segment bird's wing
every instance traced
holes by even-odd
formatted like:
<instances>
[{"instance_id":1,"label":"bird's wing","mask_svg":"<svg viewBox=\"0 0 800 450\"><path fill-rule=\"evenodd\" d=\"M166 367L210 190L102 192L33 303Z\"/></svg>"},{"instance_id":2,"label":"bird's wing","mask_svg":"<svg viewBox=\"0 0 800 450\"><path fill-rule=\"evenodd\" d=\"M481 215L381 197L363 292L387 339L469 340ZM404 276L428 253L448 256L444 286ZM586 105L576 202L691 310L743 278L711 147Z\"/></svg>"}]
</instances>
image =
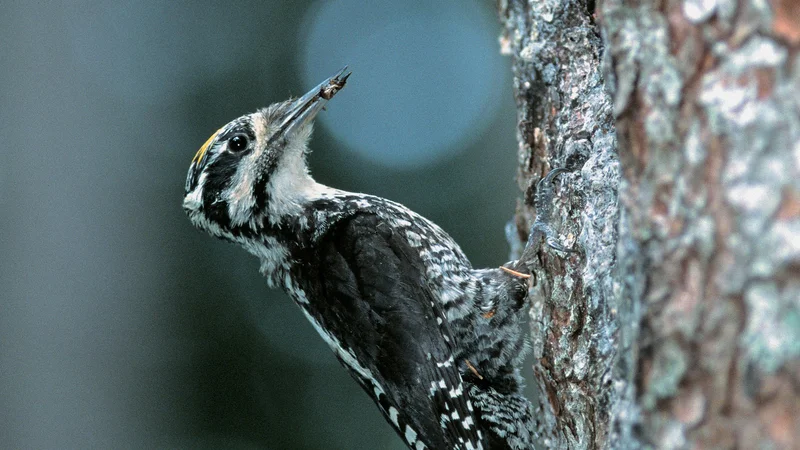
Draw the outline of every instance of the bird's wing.
<instances>
[{"instance_id":1,"label":"bird's wing","mask_svg":"<svg viewBox=\"0 0 800 450\"><path fill-rule=\"evenodd\" d=\"M312 315L339 358L379 406L385 416L411 448L479 449L484 447L469 398L454 359L451 334L438 302L426 283L426 269L417 251L384 221L373 214L360 213L341 221L326 233L307 260L308 264L299 264L306 272L300 278L306 280L306 293L314 304Z\"/></svg>"}]
</instances>

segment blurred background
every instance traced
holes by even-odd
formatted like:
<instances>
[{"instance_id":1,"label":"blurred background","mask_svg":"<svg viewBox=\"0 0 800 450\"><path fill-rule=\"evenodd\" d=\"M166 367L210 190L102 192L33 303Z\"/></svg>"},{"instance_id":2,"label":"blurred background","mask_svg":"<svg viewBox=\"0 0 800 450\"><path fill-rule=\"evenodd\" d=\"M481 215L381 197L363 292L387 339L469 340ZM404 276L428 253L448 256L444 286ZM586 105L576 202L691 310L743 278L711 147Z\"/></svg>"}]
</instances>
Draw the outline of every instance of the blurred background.
<instances>
[{"instance_id":1,"label":"blurred background","mask_svg":"<svg viewBox=\"0 0 800 450\"><path fill-rule=\"evenodd\" d=\"M311 168L318 181L343 189L371 193L399 201L441 225L459 242L476 267L506 262L508 250L502 229L514 212L515 120L509 60L499 55L494 1L329 1L137 2L4 2L0 19L0 135L4 150L0 167L0 296L0 448L144 448L403 449L403 444L284 293L267 289L256 260L244 251L194 230L181 209L185 176L193 154L215 129L239 115L304 92L348 63L354 75L321 116L312 143Z\"/></svg>"}]
</instances>

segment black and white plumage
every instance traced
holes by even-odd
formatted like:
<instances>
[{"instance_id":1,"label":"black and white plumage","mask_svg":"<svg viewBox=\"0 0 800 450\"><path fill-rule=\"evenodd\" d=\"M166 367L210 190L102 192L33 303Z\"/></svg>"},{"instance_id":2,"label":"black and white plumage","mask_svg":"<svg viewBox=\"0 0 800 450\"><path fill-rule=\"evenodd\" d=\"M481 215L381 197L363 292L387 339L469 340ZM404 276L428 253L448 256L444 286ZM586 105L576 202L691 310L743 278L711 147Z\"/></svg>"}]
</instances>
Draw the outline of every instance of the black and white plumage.
<instances>
[{"instance_id":1,"label":"black and white plumage","mask_svg":"<svg viewBox=\"0 0 800 450\"><path fill-rule=\"evenodd\" d=\"M238 243L261 260L261 270L271 286L283 287L411 449L528 449L533 447L532 406L521 394L522 380L518 371L525 349L522 327L528 280L501 268L475 270L455 242L436 225L399 204L378 197L341 191L316 183L309 174L305 160L313 117L347 80L338 73L301 98L280 103L234 120L210 137L194 158L188 175L183 206L193 223L217 237ZM506 266L525 272L523 265L514 261Z\"/></svg>"}]
</instances>

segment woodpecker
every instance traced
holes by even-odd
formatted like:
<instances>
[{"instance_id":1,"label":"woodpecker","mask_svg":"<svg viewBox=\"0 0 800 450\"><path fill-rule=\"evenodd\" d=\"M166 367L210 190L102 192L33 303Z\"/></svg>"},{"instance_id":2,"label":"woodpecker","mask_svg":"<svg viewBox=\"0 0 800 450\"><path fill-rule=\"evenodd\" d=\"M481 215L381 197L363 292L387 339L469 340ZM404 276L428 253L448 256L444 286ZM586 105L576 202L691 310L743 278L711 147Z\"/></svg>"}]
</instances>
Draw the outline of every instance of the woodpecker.
<instances>
[{"instance_id":1,"label":"woodpecker","mask_svg":"<svg viewBox=\"0 0 800 450\"><path fill-rule=\"evenodd\" d=\"M301 97L281 102L238 118L219 129L200 147L191 163L186 182L183 206L193 224L214 236L240 245L260 259L260 268L270 287L281 287L299 307L330 348L377 405L382 414L411 449L533 449L534 427L532 404L520 393L524 383L519 370L526 350L523 328L533 243L544 237L550 246L563 251L547 222L551 207L553 178L565 170L556 168L540 181L534 201L540 212L522 257L501 267L475 270L455 241L437 225L397 203L375 196L343 191L320 184L310 176L306 161L314 117L347 82L346 67Z\"/></svg>"}]
</instances>

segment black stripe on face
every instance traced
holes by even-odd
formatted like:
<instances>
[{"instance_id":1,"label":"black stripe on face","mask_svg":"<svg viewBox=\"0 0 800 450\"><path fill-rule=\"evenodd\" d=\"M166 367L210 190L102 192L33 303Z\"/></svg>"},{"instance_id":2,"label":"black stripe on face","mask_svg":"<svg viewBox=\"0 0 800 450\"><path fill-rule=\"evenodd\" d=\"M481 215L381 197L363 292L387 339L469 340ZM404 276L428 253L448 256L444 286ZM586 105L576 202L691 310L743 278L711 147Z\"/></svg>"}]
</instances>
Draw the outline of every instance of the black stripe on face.
<instances>
[{"instance_id":1,"label":"black stripe on face","mask_svg":"<svg viewBox=\"0 0 800 450\"><path fill-rule=\"evenodd\" d=\"M231 137L238 134L244 134L248 136L251 146L255 144L255 134L251 124L249 116L243 116L231 122L213 134L203 145L192 160L185 185L185 195L192 191L197 187L200 176L206 167L211 154L221 145ZM252 147L240 153L240 156L252 151Z\"/></svg>"},{"instance_id":2,"label":"black stripe on face","mask_svg":"<svg viewBox=\"0 0 800 450\"><path fill-rule=\"evenodd\" d=\"M287 144L285 137L274 140L269 148L265 149L256 164L258 168L259 173L253 188L253 192L255 196L255 202L254 213L260 213L265 211L270 200L269 192L267 190L267 184L276 170Z\"/></svg>"},{"instance_id":3,"label":"black stripe on face","mask_svg":"<svg viewBox=\"0 0 800 450\"><path fill-rule=\"evenodd\" d=\"M269 194L266 188L269 178L268 174L264 173L259 176L256 181L254 187L255 202L254 213L257 212L259 213L265 210L269 201Z\"/></svg>"},{"instance_id":4,"label":"black stripe on face","mask_svg":"<svg viewBox=\"0 0 800 450\"><path fill-rule=\"evenodd\" d=\"M228 209L228 202L223 199L223 193L230 185L232 179L236 173L241 157L237 155L226 152L219 155L215 161L206 169L206 178L203 187L203 207L206 217L213 222L225 228L230 228L230 219Z\"/></svg>"},{"instance_id":5,"label":"black stripe on face","mask_svg":"<svg viewBox=\"0 0 800 450\"><path fill-rule=\"evenodd\" d=\"M232 179L235 175L242 157L250 153L255 145L255 134L249 116L244 116L230 123L215 133L200 149L193 160L187 178L186 187L186 194L198 188L199 179L204 172L205 178L202 195L203 209L206 218L224 228L230 228L230 218L228 212L228 202L223 199L223 192L230 187ZM248 136L250 145L247 149L237 152L231 152L223 149L226 141L232 137L243 133Z\"/></svg>"}]
</instances>

